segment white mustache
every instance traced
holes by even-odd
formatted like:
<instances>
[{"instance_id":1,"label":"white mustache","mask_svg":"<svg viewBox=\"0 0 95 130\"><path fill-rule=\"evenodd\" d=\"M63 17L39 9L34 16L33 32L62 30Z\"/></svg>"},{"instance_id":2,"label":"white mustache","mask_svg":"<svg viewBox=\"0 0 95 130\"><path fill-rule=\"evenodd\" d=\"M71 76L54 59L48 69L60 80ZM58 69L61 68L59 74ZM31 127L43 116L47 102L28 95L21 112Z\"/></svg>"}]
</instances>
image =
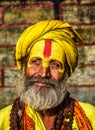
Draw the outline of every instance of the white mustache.
<instances>
[{"instance_id":1,"label":"white mustache","mask_svg":"<svg viewBox=\"0 0 95 130\"><path fill-rule=\"evenodd\" d=\"M27 78L25 79L25 83L26 89L30 89L28 88L33 85L35 83L40 83L47 84L53 87L56 87L60 85L60 82L57 81L50 78L37 77L34 77L30 78L29 79Z\"/></svg>"}]
</instances>

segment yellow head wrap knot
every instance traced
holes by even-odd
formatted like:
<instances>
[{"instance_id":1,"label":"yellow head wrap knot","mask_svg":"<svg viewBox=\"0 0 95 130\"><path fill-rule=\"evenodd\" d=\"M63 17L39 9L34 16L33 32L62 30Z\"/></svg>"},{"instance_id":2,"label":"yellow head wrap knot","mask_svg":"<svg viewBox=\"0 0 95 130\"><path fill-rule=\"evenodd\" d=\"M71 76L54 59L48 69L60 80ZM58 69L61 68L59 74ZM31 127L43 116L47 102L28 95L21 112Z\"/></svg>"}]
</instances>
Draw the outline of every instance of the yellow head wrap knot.
<instances>
[{"instance_id":1,"label":"yellow head wrap knot","mask_svg":"<svg viewBox=\"0 0 95 130\"><path fill-rule=\"evenodd\" d=\"M72 73L77 65L77 60L78 54L75 42L82 41L82 39L77 32L73 29L72 28L68 23L64 23L63 21L59 20L44 20L46 21L42 21L30 26L23 32L18 41L16 47L16 57L17 65L19 70L22 71L23 64L23 60L27 59L26 58L30 53L32 46L37 42L41 40L47 39L51 39L60 44L62 47L66 56L67 62L70 68L70 73Z\"/></svg>"}]
</instances>

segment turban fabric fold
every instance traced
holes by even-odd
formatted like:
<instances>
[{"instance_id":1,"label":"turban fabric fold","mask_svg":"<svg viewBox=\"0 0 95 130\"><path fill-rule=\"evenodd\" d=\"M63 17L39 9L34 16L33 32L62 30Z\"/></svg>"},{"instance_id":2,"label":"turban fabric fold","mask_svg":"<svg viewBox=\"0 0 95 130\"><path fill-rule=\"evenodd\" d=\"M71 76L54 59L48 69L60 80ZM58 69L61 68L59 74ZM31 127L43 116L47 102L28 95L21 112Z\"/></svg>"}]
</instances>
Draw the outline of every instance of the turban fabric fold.
<instances>
[{"instance_id":1,"label":"turban fabric fold","mask_svg":"<svg viewBox=\"0 0 95 130\"><path fill-rule=\"evenodd\" d=\"M78 54L76 44L76 42L82 41L82 39L77 32L73 29L72 28L68 23L64 23L63 21L59 20L44 20L46 21L42 21L28 27L22 34L18 40L16 47L16 59L17 65L19 70L22 71L23 64L23 60L25 60L29 54L33 45L37 42L44 39L50 39L54 40L54 41L59 43L62 47L64 51L66 56L67 62L70 68L70 72L72 73L77 65L77 60Z\"/></svg>"}]
</instances>

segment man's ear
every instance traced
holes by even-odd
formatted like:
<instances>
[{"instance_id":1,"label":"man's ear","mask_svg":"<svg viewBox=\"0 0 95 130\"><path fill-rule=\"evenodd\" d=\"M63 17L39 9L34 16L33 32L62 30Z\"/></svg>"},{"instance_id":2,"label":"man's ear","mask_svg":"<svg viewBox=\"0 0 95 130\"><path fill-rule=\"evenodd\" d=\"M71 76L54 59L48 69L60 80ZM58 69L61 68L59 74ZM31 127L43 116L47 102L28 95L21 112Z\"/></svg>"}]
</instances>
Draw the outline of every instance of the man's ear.
<instances>
[{"instance_id":1,"label":"man's ear","mask_svg":"<svg viewBox=\"0 0 95 130\"><path fill-rule=\"evenodd\" d=\"M21 61L22 66L21 64L22 67L21 70L24 72L26 70L27 64L29 57L29 55L27 55L27 56L22 58Z\"/></svg>"}]
</instances>

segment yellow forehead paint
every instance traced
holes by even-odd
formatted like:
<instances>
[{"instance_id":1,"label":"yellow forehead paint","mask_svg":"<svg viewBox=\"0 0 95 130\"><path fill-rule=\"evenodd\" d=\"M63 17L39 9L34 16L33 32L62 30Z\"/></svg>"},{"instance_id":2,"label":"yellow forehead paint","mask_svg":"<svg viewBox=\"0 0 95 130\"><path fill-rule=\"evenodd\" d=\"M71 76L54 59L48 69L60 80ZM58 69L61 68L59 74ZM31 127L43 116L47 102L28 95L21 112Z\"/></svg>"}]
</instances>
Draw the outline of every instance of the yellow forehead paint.
<instances>
[{"instance_id":1,"label":"yellow forehead paint","mask_svg":"<svg viewBox=\"0 0 95 130\"><path fill-rule=\"evenodd\" d=\"M63 66L62 69L57 70L61 73L62 73L66 70L63 69L65 69L64 67L65 59L65 55L63 49L58 43L53 41L49 39L50 40L43 40L39 41L36 43L34 45L31 50L27 66L30 67L31 67L30 60L33 58L37 57L42 59L42 66L48 68L49 66L49 64L51 60L55 60L59 61L62 65Z\"/></svg>"}]
</instances>

